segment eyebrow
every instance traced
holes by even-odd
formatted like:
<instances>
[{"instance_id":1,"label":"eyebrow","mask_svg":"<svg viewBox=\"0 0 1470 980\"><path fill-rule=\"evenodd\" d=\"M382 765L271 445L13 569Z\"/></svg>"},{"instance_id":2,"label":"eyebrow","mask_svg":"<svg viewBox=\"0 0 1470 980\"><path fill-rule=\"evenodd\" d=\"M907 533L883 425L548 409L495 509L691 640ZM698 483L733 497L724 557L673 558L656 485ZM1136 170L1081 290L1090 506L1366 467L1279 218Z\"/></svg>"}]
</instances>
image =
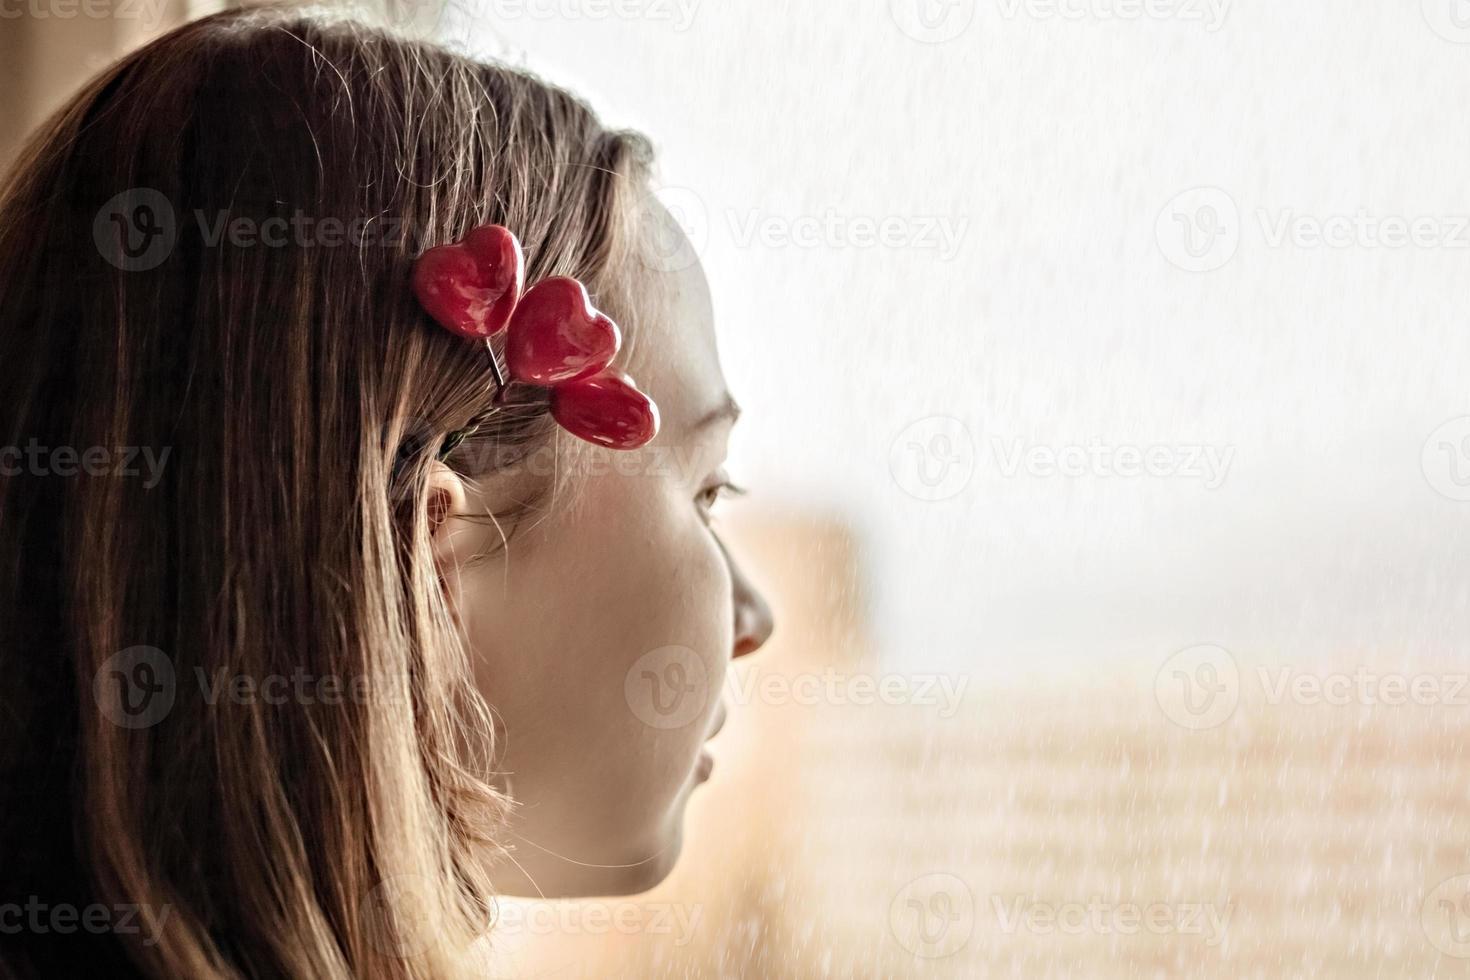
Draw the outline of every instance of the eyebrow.
<instances>
[{"instance_id":1,"label":"eyebrow","mask_svg":"<svg viewBox=\"0 0 1470 980\"><path fill-rule=\"evenodd\" d=\"M690 433L698 432L719 422L727 420L733 425L740 416L742 409L730 394L726 392L721 403L703 414L690 426Z\"/></svg>"}]
</instances>

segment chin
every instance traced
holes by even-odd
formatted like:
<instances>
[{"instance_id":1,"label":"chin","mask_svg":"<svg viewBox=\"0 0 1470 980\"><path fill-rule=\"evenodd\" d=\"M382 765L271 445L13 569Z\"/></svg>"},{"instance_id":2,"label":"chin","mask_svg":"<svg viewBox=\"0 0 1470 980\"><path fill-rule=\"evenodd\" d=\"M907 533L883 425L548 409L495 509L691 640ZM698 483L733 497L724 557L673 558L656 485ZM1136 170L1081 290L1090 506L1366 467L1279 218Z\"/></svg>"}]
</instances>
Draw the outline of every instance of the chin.
<instances>
[{"instance_id":1,"label":"chin","mask_svg":"<svg viewBox=\"0 0 1470 980\"><path fill-rule=\"evenodd\" d=\"M654 846L644 849L644 853L652 853L651 857L626 867L601 869L601 873L606 875L600 886L584 892L583 895L628 896L647 892L662 883L674 869L682 852L684 809L681 801ZM598 876L599 870L588 869Z\"/></svg>"},{"instance_id":2,"label":"chin","mask_svg":"<svg viewBox=\"0 0 1470 980\"><path fill-rule=\"evenodd\" d=\"M568 861L546 854L536 855L534 851L522 851L513 862L496 862L491 872L496 890L505 895L533 898L559 899L628 896L646 892L663 882L675 867L683 848L683 808L682 803L647 845L637 848L607 848L606 857L595 863Z\"/></svg>"},{"instance_id":3,"label":"chin","mask_svg":"<svg viewBox=\"0 0 1470 980\"><path fill-rule=\"evenodd\" d=\"M669 848L650 861L635 868L627 869L628 875L619 888L608 894L624 896L634 895L649 891L663 882L674 869L682 849L682 834Z\"/></svg>"},{"instance_id":4,"label":"chin","mask_svg":"<svg viewBox=\"0 0 1470 980\"><path fill-rule=\"evenodd\" d=\"M644 844L635 849L627 848L608 849L640 855L619 860L611 858L606 863L625 865L619 867L575 869L586 886L575 894L566 897L617 896L636 895L650 890L662 883L674 870L683 850L685 812L691 793L702 780L691 779L681 790L658 827L652 829Z\"/></svg>"}]
</instances>

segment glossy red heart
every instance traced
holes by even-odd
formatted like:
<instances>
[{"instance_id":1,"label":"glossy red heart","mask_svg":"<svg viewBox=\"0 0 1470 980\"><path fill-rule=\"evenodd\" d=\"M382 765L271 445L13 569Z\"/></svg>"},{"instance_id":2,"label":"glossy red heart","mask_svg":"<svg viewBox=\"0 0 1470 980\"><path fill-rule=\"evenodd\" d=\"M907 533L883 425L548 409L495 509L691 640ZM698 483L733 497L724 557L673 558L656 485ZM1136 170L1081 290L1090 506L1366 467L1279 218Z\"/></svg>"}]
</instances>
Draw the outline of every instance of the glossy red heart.
<instances>
[{"instance_id":1,"label":"glossy red heart","mask_svg":"<svg viewBox=\"0 0 1470 980\"><path fill-rule=\"evenodd\" d=\"M429 249L416 261L411 284L420 304L440 324L455 333L470 339L485 339L499 333L509 322L520 298L524 275L524 262L518 239L507 229L496 224L474 228L459 242Z\"/></svg>"},{"instance_id":2,"label":"glossy red heart","mask_svg":"<svg viewBox=\"0 0 1470 980\"><path fill-rule=\"evenodd\" d=\"M562 427L583 439L608 448L627 450L638 448L653 439L658 432L660 420L656 404L638 389L631 378L617 371L608 371L597 375L560 385L553 389L551 408L552 415Z\"/></svg>"},{"instance_id":3,"label":"glossy red heart","mask_svg":"<svg viewBox=\"0 0 1470 980\"><path fill-rule=\"evenodd\" d=\"M510 322L506 345L507 364L510 376L516 380L544 386L558 385L573 379L589 377L604 369L617 354L621 341L619 330L611 319L594 309L584 287L577 280L566 277L553 277L541 281L526 291L516 308Z\"/></svg>"}]
</instances>

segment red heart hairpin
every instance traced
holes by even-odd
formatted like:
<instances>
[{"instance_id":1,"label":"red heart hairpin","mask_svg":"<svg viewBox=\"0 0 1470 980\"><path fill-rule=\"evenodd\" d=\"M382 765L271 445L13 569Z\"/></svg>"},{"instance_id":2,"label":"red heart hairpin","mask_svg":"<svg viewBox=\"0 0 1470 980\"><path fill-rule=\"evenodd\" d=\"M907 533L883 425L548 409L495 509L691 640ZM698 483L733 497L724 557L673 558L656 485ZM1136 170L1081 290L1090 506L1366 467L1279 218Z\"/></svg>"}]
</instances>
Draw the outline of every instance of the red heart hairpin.
<instances>
[{"instance_id":1,"label":"red heart hairpin","mask_svg":"<svg viewBox=\"0 0 1470 980\"><path fill-rule=\"evenodd\" d=\"M576 278L550 276L524 291L524 257L515 234L498 224L476 227L457 242L429 249L416 261L411 284L421 305L441 326L462 337L486 342L499 401L510 383L519 382L551 388L551 414L561 426L582 439L613 449L636 449L656 436L660 422L657 406L626 374L608 368L620 349L621 335L616 323L593 307L585 288ZM490 340L505 329L507 369L503 370Z\"/></svg>"}]
</instances>

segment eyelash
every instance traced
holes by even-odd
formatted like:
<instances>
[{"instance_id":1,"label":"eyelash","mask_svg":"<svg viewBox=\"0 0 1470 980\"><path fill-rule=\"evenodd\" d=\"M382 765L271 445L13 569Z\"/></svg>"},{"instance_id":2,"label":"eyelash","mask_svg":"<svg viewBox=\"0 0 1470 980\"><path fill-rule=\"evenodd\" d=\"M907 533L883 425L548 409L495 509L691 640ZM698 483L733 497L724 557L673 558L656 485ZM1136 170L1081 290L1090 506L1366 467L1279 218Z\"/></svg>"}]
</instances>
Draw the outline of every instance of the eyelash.
<instances>
[{"instance_id":1,"label":"eyelash","mask_svg":"<svg viewBox=\"0 0 1470 980\"><path fill-rule=\"evenodd\" d=\"M747 492L745 488L737 485L728 479L723 479L718 483L706 488L700 492L697 498L701 513L708 523L712 518L711 510L721 498L741 496Z\"/></svg>"}]
</instances>

